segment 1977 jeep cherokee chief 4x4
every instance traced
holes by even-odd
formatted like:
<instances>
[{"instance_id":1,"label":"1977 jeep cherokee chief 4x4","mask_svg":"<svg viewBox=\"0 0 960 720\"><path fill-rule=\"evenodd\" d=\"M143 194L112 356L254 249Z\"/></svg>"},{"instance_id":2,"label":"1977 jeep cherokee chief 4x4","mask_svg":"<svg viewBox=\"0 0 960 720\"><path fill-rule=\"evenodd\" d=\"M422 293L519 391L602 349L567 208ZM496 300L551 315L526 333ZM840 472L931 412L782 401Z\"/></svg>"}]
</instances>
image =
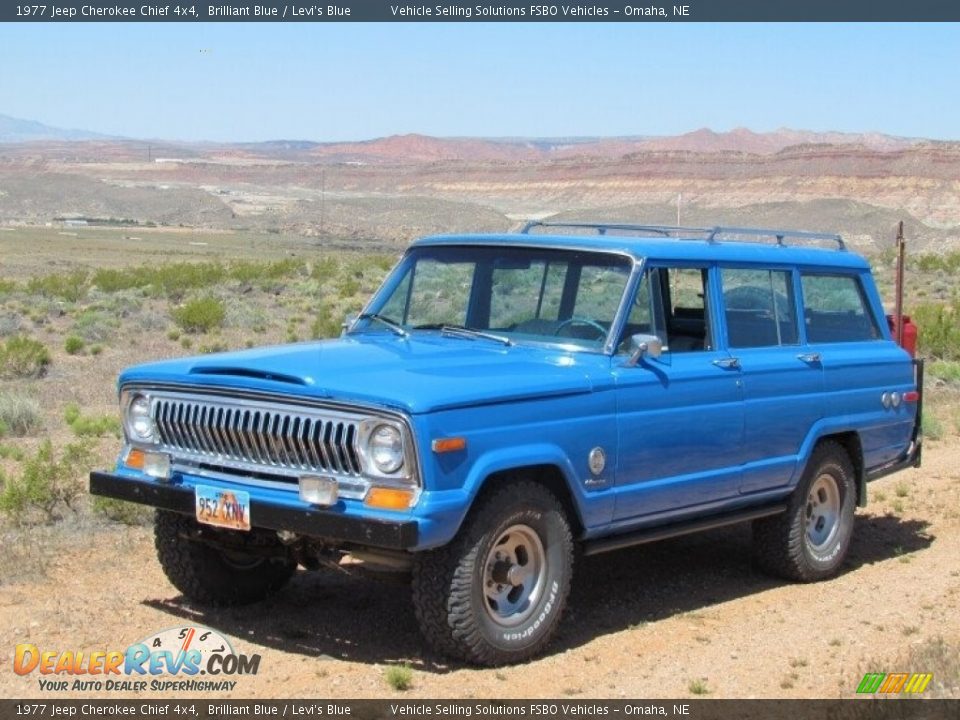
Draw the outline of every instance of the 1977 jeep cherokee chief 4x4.
<instances>
[{"instance_id":1,"label":"1977 jeep cherokee chief 4x4","mask_svg":"<svg viewBox=\"0 0 960 720\"><path fill-rule=\"evenodd\" d=\"M125 442L114 472L92 472L91 493L156 506L155 534L159 561L173 585L198 604L248 603L279 589L295 571L342 560L411 573L415 614L429 643L444 654L485 665L521 661L542 650L558 626L571 583L575 549L586 555L736 522L752 521L757 565L784 578L811 582L837 573L851 543L855 505L866 503L866 481L919 463L921 366L892 340L868 263L835 237L788 231L585 225L571 231L530 232L533 223L520 234L429 237L415 242L340 339L138 365L118 378ZM826 238L836 247L801 247L794 239Z\"/></svg>"}]
</instances>

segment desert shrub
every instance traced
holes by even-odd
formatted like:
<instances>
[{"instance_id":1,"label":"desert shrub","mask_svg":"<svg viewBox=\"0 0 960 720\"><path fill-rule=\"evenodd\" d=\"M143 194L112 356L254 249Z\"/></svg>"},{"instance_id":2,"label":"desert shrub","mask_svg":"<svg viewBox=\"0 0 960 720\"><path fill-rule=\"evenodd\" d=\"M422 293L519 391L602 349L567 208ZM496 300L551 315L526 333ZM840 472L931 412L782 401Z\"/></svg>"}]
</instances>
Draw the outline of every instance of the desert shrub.
<instances>
[{"instance_id":1,"label":"desert shrub","mask_svg":"<svg viewBox=\"0 0 960 720\"><path fill-rule=\"evenodd\" d=\"M397 256L382 254L370 255L366 260L370 267L375 269L378 277L385 275L397 262Z\"/></svg>"},{"instance_id":2,"label":"desert shrub","mask_svg":"<svg viewBox=\"0 0 960 720\"><path fill-rule=\"evenodd\" d=\"M395 690L404 691L411 688L413 684L413 673L411 668L407 665L399 666L395 665L387 668L385 675L385 679L388 685Z\"/></svg>"},{"instance_id":3,"label":"desert shrub","mask_svg":"<svg viewBox=\"0 0 960 720\"><path fill-rule=\"evenodd\" d=\"M176 263L158 267L155 273L155 277L151 285L169 297L182 297L187 291L191 290L211 287L222 282L226 277L226 269L218 263Z\"/></svg>"},{"instance_id":4,"label":"desert shrub","mask_svg":"<svg viewBox=\"0 0 960 720\"><path fill-rule=\"evenodd\" d=\"M77 302L85 297L89 288L88 281L88 270L79 269L66 273L60 273L31 278L25 287L28 293L41 295L45 297L61 299L70 302Z\"/></svg>"},{"instance_id":5,"label":"desert shrub","mask_svg":"<svg viewBox=\"0 0 960 720\"><path fill-rule=\"evenodd\" d=\"M289 258L280 260L264 262L240 261L231 264L227 271L231 279L248 283L264 280L273 280L296 276L304 269L304 262L293 258Z\"/></svg>"},{"instance_id":6,"label":"desert shrub","mask_svg":"<svg viewBox=\"0 0 960 720\"><path fill-rule=\"evenodd\" d=\"M69 403L65 409L64 414L64 420L78 437L93 437L110 436L121 437L121 428L119 419L111 415L103 415L99 416L82 414L79 407L76 403Z\"/></svg>"},{"instance_id":7,"label":"desert shrub","mask_svg":"<svg viewBox=\"0 0 960 720\"><path fill-rule=\"evenodd\" d=\"M321 305L311 326L311 337L315 339L339 337L342 330L342 320L334 316L332 309L329 306Z\"/></svg>"},{"instance_id":8,"label":"desert shrub","mask_svg":"<svg viewBox=\"0 0 960 720\"><path fill-rule=\"evenodd\" d=\"M171 314L175 322L185 331L191 333L204 333L223 326L226 315L226 309L223 302L211 296L205 296L190 300L182 306L173 310Z\"/></svg>"},{"instance_id":9,"label":"desert shrub","mask_svg":"<svg viewBox=\"0 0 960 720\"><path fill-rule=\"evenodd\" d=\"M310 277L321 282L331 279L339 273L340 264L336 257L328 257L321 258L314 262L310 271Z\"/></svg>"},{"instance_id":10,"label":"desert shrub","mask_svg":"<svg viewBox=\"0 0 960 720\"><path fill-rule=\"evenodd\" d=\"M225 322L226 326L257 332L262 332L266 329L268 322L267 316L263 308L250 302L236 301L230 303L227 308Z\"/></svg>"},{"instance_id":11,"label":"desert shrub","mask_svg":"<svg viewBox=\"0 0 960 720\"><path fill-rule=\"evenodd\" d=\"M960 252L955 251L941 255L929 253L914 256L908 258L907 265L908 269L915 269L923 273L930 273L938 271L942 271L951 274L955 274L960 268Z\"/></svg>"},{"instance_id":12,"label":"desert shrub","mask_svg":"<svg viewBox=\"0 0 960 720\"><path fill-rule=\"evenodd\" d=\"M145 275L141 273L145 268L126 268L122 269L110 268L102 268L95 271L91 280L92 284L101 291L109 293L146 286Z\"/></svg>"},{"instance_id":13,"label":"desert shrub","mask_svg":"<svg viewBox=\"0 0 960 720\"><path fill-rule=\"evenodd\" d=\"M945 430L943 423L938 416L924 409L922 416L922 428L924 436L932 440L939 440L943 438Z\"/></svg>"},{"instance_id":14,"label":"desert shrub","mask_svg":"<svg viewBox=\"0 0 960 720\"><path fill-rule=\"evenodd\" d=\"M39 402L33 398L16 392L0 393L0 424L4 429L4 433L13 436L27 436L32 434L42 427L42 415Z\"/></svg>"},{"instance_id":15,"label":"desert shrub","mask_svg":"<svg viewBox=\"0 0 960 720\"><path fill-rule=\"evenodd\" d=\"M5 337L17 333L21 327L20 315L13 313L2 313L0 316L0 337Z\"/></svg>"},{"instance_id":16,"label":"desert shrub","mask_svg":"<svg viewBox=\"0 0 960 720\"><path fill-rule=\"evenodd\" d=\"M24 461L25 456L24 451L14 445L4 444L0 443L0 459L12 459L18 462ZM2 487L2 483L0 483L0 487Z\"/></svg>"},{"instance_id":17,"label":"desert shrub","mask_svg":"<svg viewBox=\"0 0 960 720\"><path fill-rule=\"evenodd\" d=\"M60 518L64 508L75 511L76 502L85 490L81 480L90 470L92 463L92 453L88 445L78 443L66 446L60 455L56 456L48 439L40 447L34 457L26 459L19 474L7 477L0 493L0 511L18 524L31 524L38 516L42 522L53 522Z\"/></svg>"},{"instance_id":18,"label":"desert shrub","mask_svg":"<svg viewBox=\"0 0 960 720\"><path fill-rule=\"evenodd\" d=\"M357 294L361 288L361 283L357 278L350 276L346 276L339 279L338 291L341 298L350 298Z\"/></svg>"},{"instance_id":19,"label":"desert shrub","mask_svg":"<svg viewBox=\"0 0 960 720\"><path fill-rule=\"evenodd\" d=\"M960 383L960 362L954 361L934 361L926 365L926 371L930 376L938 378L951 383Z\"/></svg>"},{"instance_id":20,"label":"desert shrub","mask_svg":"<svg viewBox=\"0 0 960 720\"><path fill-rule=\"evenodd\" d=\"M227 345L221 341L217 341L212 343L202 345L198 348L198 352L202 354L210 354L224 352L229 349Z\"/></svg>"},{"instance_id":21,"label":"desert shrub","mask_svg":"<svg viewBox=\"0 0 960 720\"><path fill-rule=\"evenodd\" d=\"M113 337L120 323L117 318L101 310L91 308L83 311L77 316L72 329L73 334L88 342L104 342Z\"/></svg>"},{"instance_id":22,"label":"desert shrub","mask_svg":"<svg viewBox=\"0 0 960 720\"><path fill-rule=\"evenodd\" d=\"M94 273L92 283L102 291L109 292L139 288L146 290L155 296L165 296L172 299L181 299L188 291L210 287L223 281L227 276L227 270L219 263L195 263L181 262L154 266L146 265L121 269L101 269Z\"/></svg>"},{"instance_id":23,"label":"desert shrub","mask_svg":"<svg viewBox=\"0 0 960 720\"><path fill-rule=\"evenodd\" d=\"M918 328L918 350L922 355L942 360L960 360L960 297L955 297L950 304L935 304L929 303L918 305L910 313Z\"/></svg>"},{"instance_id":24,"label":"desert shrub","mask_svg":"<svg viewBox=\"0 0 960 720\"><path fill-rule=\"evenodd\" d=\"M96 356L100 355L103 351L104 347L100 344L95 344L90 347L90 351L91 355Z\"/></svg>"},{"instance_id":25,"label":"desert shrub","mask_svg":"<svg viewBox=\"0 0 960 720\"><path fill-rule=\"evenodd\" d=\"M71 355L75 355L81 352L84 348L86 343L83 339L77 336L72 335L65 338L64 348L67 353Z\"/></svg>"},{"instance_id":26,"label":"desert shrub","mask_svg":"<svg viewBox=\"0 0 960 720\"><path fill-rule=\"evenodd\" d=\"M146 525L151 519L153 514L150 509L142 505L96 495L92 500L92 508L94 513L115 522L131 526L137 526Z\"/></svg>"},{"instance_id":27,"label":"desert shrub","mask_svg":"<svg viewBox=\"0 0 960 720\"><path fill-rule=\"evenodd\" d=\"M40 342L21 335L15 335L8 338L5 343L0 343L0 378L20 378L39 377L44 374L50 362L50 354L46 347Z\"/></svg>"},{"instance_id":28,"label":"desert shrub","mask_svg":"<svg viewBox=\"0 0 960 720\"><path fill-rule=\"evenodd\" d=\"M14 293L17 289L17 283L12 280L4 279L0 278L0 297Z\"/></svg>"}]
</instances>

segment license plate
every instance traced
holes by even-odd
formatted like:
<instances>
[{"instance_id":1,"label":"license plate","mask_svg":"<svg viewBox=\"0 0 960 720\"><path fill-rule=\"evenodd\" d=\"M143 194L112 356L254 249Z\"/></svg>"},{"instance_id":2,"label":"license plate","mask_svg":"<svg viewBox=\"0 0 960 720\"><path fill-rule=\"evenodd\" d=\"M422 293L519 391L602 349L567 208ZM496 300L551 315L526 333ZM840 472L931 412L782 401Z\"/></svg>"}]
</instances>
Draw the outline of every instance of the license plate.
<instances>
[{"instance_id":1,"label":"license plate","mask_svg":"<svg viewBox=\"0 0 960 720\"><path fill-rule=\"evenodd\" d=\"M200 523L237 530L249 531L251 527L250 520L250 508L249 493L237 490L225 490L202 486L195 486L196 518Z\"/></svg>"}]
</instances>

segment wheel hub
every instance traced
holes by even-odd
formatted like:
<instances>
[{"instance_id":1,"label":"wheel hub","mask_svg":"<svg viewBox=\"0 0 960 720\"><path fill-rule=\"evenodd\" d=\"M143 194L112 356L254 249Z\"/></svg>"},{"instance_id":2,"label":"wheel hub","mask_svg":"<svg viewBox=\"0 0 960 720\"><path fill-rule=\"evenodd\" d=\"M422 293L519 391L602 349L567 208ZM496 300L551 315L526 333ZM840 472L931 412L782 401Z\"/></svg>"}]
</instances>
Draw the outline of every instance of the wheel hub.
<instances>
[{"instance_id":1,"label":"wheel hub","mask_svg":"<svg viewBox=\"0 0 960 720\"><path fill-rule=\"evenodd\" d=\"M533 611L541 595L546 575L546 556L543 545L536 531L528 526L519 524L510 527L501 533L489 552L484 565L483 587L485 607L488 617L500 626L514 626L523 622Z\"/></svg>"},{"instance_id":2,"label":"wheel hub","mask_svg":"<svg viewBox=\"0 0 960 720\"><path fill-rule=\"evenodd\" d=\"M805 509L807 541L813 551L820 551L826 549L833 543L839 528L839 521L841 504L839 489L835 480L831 475L823 474L817 478L810 488Z\"/></svg>"}]
</instances>

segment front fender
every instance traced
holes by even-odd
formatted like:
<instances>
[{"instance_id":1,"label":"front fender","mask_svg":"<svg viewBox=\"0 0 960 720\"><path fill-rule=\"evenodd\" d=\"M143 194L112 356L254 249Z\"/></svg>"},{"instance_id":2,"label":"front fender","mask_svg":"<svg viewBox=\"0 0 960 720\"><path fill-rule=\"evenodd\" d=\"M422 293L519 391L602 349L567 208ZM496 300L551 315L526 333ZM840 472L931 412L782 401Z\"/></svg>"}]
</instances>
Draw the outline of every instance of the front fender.
<instances>
[{"instance_id":1,"label":"front fender","mask_svg":"<svg viewBox=\"0 0 960 720\"><path fill-rule=\"evenodd\" d=\"M508 471L520 471L524 468L548 465L557 468L568 491L578 521L584 527L610 522L612 516L613 492L591 491L588 495L573 463L560 447L554 444L542 442L491 450L475 460L468 471L463 486L455 489L424 492L416 514L421 515L420 548L425 549L445 544L456 535L477 497L493 475Z\"/></svg>"}]
</instances>

